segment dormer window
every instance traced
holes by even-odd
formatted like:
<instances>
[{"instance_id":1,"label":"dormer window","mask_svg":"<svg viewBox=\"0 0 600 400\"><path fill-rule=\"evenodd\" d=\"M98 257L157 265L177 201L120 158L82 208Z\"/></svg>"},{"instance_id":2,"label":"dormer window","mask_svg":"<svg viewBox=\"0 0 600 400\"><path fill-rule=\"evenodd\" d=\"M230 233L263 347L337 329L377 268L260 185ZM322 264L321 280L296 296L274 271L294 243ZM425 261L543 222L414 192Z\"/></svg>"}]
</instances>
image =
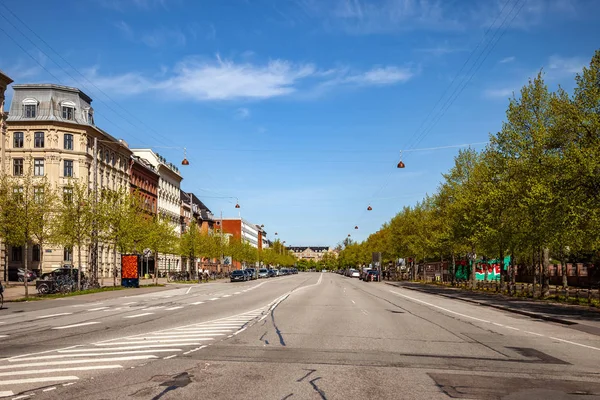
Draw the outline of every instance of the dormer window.
<instances>
[{"instance_id":1,"label":"dormer window","mask_svg":"<svg viewBox=\"0 0 600 400\"><path fill-rule=\"evenodd\" d=\"M74 120L75 104L72 102L66 101L61 103L62 111L62 118L66 120Z\"/></svg>"},{"instance_id":2,"label":"dormer window","mask_svg":"<svg viewBox=\"0 0 600 400\"><path fill-rule=\"evenodd\" d=\"M93 125L94 123L93 114L93 110L90 108L85 108L83 112L83 117L87 120L88 124Z\"/></svg>"},{"instance_id":3,"label":"dormer window","mask_svg":"<svg viewBox=\"0 0 600 400\"><path fill-rule=\"evenodd\" d=\"M24 113L24 117L27 118L36 118L37 114L38 102L36 99L32 98L27 98L23 100Z\"/></svg>"}]
</instances>

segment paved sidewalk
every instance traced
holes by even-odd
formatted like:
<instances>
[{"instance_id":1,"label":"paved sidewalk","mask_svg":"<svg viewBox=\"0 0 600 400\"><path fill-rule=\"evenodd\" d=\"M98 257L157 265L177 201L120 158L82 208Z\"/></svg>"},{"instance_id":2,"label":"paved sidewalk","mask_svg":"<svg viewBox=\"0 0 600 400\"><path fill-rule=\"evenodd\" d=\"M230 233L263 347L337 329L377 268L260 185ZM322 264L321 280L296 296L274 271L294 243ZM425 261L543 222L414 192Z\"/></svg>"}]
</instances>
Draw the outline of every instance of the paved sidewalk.
<instances>
[{"instance_id":1,"label":"paved sidewalk","mask_svg":"<svg viewBox=\"0 0 600 400\"><path fill-rule=\"evenodd\" d=\"M24 283L16 282L8 282L8 283L1 281L4 288L4 301L10 301L23 298L25 297L25 290ZM35 281L33 282L29 282L28 287L29 296L37 296ZM101 285L104 287L110 287L114 286L114 282L112 278L105 278ZM155 283L153 279L140 279L140 287L151 285ZM158 285L184 285L179 283L168 283L166 278L158 278ZM219 283L226 282L226 279L210 280L209 283ZM120 286L121 282L120 278L116 280L117 286Z\"/></svg>"},{"instance_id":2,"label":"paved sidewalk","mask_svg":"<svg viewBox=\"0 0 600 400\"><path fill-rule=\"evenodd\" d=\"M468 302L530 317L560 324L575 329L600 336L600 310L595 308L544 301L538 301L531 299L516 298L498 294L464 290L464 289L412 282L389 282L384 282L389 285Z\"/></svg>"}]
</instances>

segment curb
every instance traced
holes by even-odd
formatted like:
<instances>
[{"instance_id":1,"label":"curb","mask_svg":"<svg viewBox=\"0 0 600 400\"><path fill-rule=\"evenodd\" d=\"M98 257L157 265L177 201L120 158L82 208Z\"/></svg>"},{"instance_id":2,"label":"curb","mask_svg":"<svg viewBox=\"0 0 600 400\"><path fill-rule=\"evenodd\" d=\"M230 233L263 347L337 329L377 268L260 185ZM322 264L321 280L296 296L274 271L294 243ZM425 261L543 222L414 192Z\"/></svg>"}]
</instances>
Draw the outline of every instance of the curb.
<instances>
[{"instance_id":1,"label":"curb","mask_svg":"<svg viewBox=\"0 0 600 400\"><path fill-rule=\"evenodd\" d=\"M536 313L526 311L518 310L512 308L490 304L488 303L456 296L449 295L441 293L432 293L421 290L418 288L412 288L404 286L395 285L391 283L386 282L386 284L396 287L419 292L448 298L456 300L460 300L466 302L478 305L492 308L525 316L535 319L539 319L564 325L576 325L579 323L558 318Z\"/></svg>"}]
</instances>

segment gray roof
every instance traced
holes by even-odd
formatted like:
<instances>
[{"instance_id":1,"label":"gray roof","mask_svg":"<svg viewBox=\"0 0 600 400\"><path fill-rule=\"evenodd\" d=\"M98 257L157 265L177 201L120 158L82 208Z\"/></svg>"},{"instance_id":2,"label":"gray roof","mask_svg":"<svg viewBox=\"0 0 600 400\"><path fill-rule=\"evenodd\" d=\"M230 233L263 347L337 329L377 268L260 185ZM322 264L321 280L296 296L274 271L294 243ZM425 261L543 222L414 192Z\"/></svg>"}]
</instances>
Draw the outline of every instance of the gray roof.
<instances>
[{"instance_id":1,"label":"gray roof","mask_svg":"<svg viewBox=\"0 0 600 400\"><path fill-rule=\"evenodd\" d=\"M89 123L87 118L89 110L93 112L91 105L92 100L87 94L76 88L66 86L51 84L19 84L12 86L14 93L11 103L8 121L30 121L48 120L85 125L93 125L93 122ZM23 105L25 101L36 101L38 106L35 118L26 118ZM73 120L64 119L62 113L62 104L65 102L72 103L75 107Z\"/></svg>"}]
</instances>

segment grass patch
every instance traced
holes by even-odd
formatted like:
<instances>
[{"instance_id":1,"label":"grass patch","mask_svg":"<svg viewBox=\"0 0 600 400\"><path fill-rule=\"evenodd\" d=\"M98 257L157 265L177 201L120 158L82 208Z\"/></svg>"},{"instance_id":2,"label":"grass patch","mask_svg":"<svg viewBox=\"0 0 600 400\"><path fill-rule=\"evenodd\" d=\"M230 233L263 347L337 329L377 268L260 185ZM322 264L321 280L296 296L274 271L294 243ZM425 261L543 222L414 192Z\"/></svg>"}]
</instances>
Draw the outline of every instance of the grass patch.
<instances>
[{"instance_id":1,"label":"grass patch","mask_svg":"<svg viewBox=\"0 0 600 400\"><path fill-rule=\"evenodd\" d=\"M105 287L95 288L84 290L65 293L56 293L44 295L41 295L37 293L33 294L26 298L25 297L14 299L4 301L8 303L11 302L16 302L37 301L47 299L52 299L68 297L98 293L105 292L109 292L121 290L130 289L125 287L119 286L109 286ZM143 285L139 288L152 287L165 287L165 284L151 284L149 285Z\"/></svg>"}]
</instances>

